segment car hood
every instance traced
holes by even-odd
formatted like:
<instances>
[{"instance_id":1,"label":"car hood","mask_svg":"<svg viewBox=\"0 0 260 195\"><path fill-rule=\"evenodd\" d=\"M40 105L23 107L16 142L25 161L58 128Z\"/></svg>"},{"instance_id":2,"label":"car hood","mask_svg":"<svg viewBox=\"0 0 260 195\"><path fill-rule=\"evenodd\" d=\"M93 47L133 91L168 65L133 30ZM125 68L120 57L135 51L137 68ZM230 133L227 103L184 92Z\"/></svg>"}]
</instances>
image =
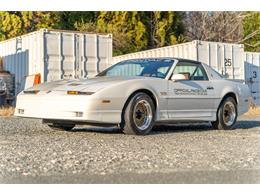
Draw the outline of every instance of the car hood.
<instances>
[{"instance_id":1,"label":"car hood","mask_svg":"<svg viewBox=\"0 0 260 195\"><path fill-rule=\"evenodd\" d=\"M93 92L97 92L97 91L107 87L113 85L130 80L137 79L148 79L145 77L94 77L96 78L86 79L65 80L62 80L44 83L37 85L25 90L26 91L34 90L45 91L82 91Z\"/></svg>"}]
</instances>

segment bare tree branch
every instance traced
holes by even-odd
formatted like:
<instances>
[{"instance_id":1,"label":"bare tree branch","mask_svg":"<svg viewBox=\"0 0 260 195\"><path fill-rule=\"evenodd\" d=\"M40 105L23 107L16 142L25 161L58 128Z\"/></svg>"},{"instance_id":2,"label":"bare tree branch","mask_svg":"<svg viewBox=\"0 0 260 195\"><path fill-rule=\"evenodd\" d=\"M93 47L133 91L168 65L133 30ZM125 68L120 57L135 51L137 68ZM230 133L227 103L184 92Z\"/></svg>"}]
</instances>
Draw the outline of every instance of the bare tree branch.
<instances>
[{"instance_id":1,"label":"bare tree branch","mask_svg":"<svg viewBox=\"0 0 260 195\"><path fill-rule=\"evenodd\" d=\"M186 29L186 36L187 40L192 40L196 39L208 41L231 42L236 42L242 39L243 35L243 31L242 20L246 16L245 12L187 12L184 24Z\"/></svg>"},{"instance_id":2,"label":"bare tree branch","mask_svg":"<svg viewBox=\"0 0 260 195\"><path fill-rule=\"evenodd\" d=\"M254 48L255 48L259 46L260 44L260 42L255 43L257 44L252 45L252 44L245 43L243 44Z\"/></svg>"},{"instance_id":3,"label":"bare tree branch","mask_svg":"<svg viewBox=\"0 0 260 195\"><path fill-rule=\"evenodd\" d=\"M257 35L260 35L260 29L257 30L251 33L241 40L240 40L236 43L242 43L247 40Z\"/></svg>"}]
</instances>

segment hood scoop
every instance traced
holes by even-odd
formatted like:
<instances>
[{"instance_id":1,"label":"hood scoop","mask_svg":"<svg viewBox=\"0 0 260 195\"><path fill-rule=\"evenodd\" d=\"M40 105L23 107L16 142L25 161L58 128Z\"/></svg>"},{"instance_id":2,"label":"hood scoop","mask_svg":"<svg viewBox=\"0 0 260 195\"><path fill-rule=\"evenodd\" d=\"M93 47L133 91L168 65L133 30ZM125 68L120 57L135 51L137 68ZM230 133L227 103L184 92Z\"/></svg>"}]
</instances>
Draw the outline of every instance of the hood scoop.
<instances>
[{"instance_id":1,"label":"hood scoop","mask_svg":"<svg viewBox=\"0 0 260 195\"><path fill-rule=\"evenodd\" d=\"M68 86L78 86L83 84L77 83L70 83L72 84L68 84Z\"/></svg>"}]
</instances>

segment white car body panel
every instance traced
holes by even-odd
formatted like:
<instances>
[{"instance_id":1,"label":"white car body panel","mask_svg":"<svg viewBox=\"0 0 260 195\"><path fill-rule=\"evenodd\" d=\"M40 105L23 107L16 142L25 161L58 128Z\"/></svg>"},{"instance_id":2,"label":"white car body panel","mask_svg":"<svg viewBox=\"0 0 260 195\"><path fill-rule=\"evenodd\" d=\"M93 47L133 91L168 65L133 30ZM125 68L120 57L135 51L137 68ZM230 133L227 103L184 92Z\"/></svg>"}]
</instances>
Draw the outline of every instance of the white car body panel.
<instances>
[{"instance_id":1,"label":"white car body panel","mask_svg":"<svg viewBox=\"0 0 260 195\"><path fill-rule=\"evenodd\" d=\"M36 94L29 94L22 92L18 95L15 113L15 116L55 120L72 121L75 123L82 123L120 124L122 116L122 111L128 100L132 94L139 90L143 90L148 91L150 96L153 96L156 103L156 122L183 121L215 121L218 108L224 96L229 93L235 94L238 105L238 115L245 113L249 108L250 93L247 85L240 83L217 78L215 72L211 68L204 64L202 64L208 76L209 81L180 81L176 82L169 80L176 64L178 63L178 59L176 59L165 79L150 77L97 77L92 79L64 80L41 84L28 89L24 91L40 91ZM68 95L66 91L94 92L92 95ZM176 93L176 89L185 90L178 94ZM203 90L201 94L196 94L198 89ZM214 90L206 89L210 87Z\"/></svg>"}]
</instances>

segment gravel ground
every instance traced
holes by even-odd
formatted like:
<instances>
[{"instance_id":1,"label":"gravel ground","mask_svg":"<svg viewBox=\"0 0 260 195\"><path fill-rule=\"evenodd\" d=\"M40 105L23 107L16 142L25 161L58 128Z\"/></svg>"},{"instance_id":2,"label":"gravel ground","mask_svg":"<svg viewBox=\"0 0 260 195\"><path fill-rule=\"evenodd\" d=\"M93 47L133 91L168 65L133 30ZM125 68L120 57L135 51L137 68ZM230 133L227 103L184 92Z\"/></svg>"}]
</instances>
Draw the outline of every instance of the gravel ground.
<instances>
[{"instance_id":1,"label":"gravel ground","mask_svg":"<svg viewBox=\"0 0 260 195\"><path fill-rule=\"evenodd\" d=\"M260 115L252 117L240 117L235 130L229 131L212 130L210 124L196 125L182 125L166 126L158 128L149 136L131 136L122 134L117 128L106 129L83 126L78 127L71 131L55 131L42 124L40 120L24 119L12 117L0 118L0 183L260 183Z\"/></svg>"}]
</instances>

